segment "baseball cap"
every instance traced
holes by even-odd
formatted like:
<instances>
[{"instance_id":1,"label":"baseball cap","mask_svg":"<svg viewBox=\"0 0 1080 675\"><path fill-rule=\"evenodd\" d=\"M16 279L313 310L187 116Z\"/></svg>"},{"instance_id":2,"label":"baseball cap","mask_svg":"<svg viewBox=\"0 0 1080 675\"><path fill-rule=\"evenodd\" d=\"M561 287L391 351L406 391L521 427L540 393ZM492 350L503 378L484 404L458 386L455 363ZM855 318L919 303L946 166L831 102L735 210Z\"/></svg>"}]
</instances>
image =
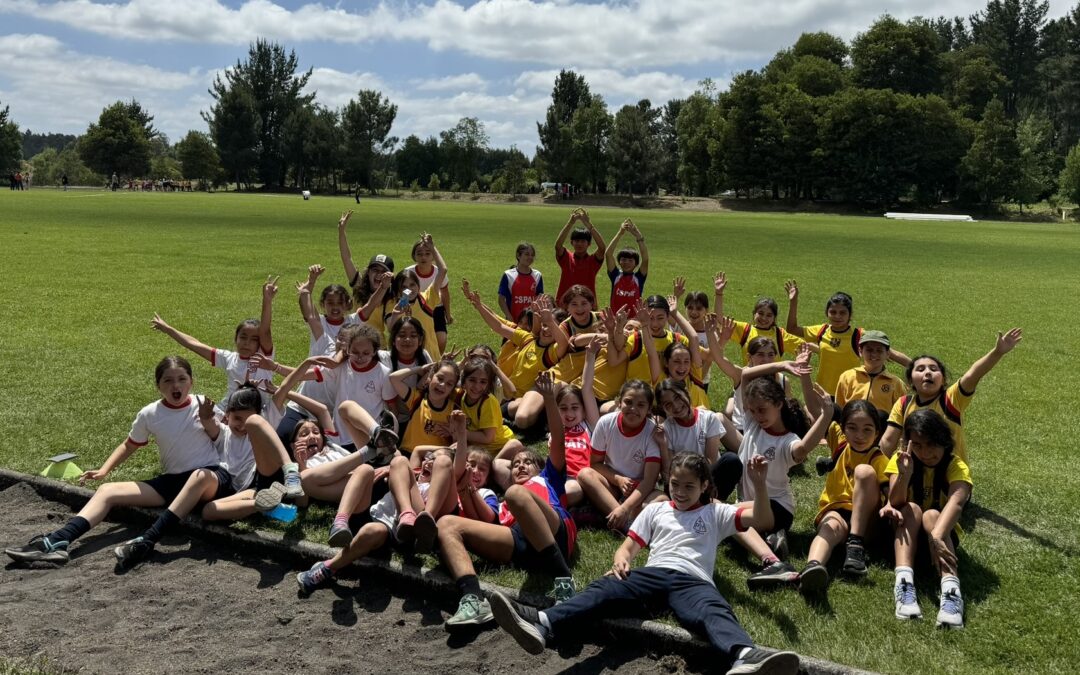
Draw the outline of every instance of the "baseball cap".
<instances>
[{"instance_id":1,"label":"baseball cap","mask_svg":"<svg viewBox=\"0 0 1080 675\"><path fill-rule=\"evenodd\" d=\"M870 330L863 333L859 341L860 346L864 344L873 342L881 344L888 349L890 346L890 342L888 337L884 332L877 330Z\"/></svg>"},{"instance_id":2,"label":"baseball cap","mask_svg":"<svg viewBox=\"0 0 1080 675\"><path fill-rule=\"evenodd\" d=\"M394 262L391 256L382 254L378 254L373 256L369 262L368 267L378 264L387 268L389 272L394 272Z\"/></svg>"}]
</instances>

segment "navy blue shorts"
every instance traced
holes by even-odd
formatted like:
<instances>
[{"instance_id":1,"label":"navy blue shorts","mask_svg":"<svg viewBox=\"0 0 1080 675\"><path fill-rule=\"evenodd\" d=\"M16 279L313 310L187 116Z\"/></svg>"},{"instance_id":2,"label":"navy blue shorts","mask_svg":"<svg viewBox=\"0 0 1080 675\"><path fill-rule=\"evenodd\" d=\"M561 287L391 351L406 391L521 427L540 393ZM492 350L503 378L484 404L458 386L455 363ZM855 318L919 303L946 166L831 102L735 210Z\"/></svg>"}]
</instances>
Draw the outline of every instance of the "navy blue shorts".
<instances>
[{"instance_id":1,"label":"navy blue shorts","mask_svg":"<svg viewBox=\"0 0 1080 675\"><path fill-rule=\"evenodd\" d=\"M514 543L514 550L511 557L511 563L519 568L527 570L535 568L541 562L538 558L538 552L530 545L519 524L515 522L511 527ZM568 533L565 521L560 520L560 525L554 536L555 542L566 561L570 561Z\"/></svg>"},{"instance_id":2,"label":"navy blue shorts","mask_svg":"<svg viewBox=\"0 0 1080 675\"><path fill-rule=\"evenodd\" d=\"M770 500L770 505L774 520L774 524L771 531L775 532L779 530L786 530L790 529L793 523L794 515L775 500Z\"/></svg>"},{"instance_id":3,"label":"navy blue shorts","mask_svg":"<svg viewBox=\"0 0 1080 675\"><path fill-rule=\"evenodd\" d=\"M145 481L139 481L151 488L161 496L166 505L172 502L180 492L190 477L198 468L189 471L170 474L161 474ZM218 478L220 492L222 488L222 472L225 477L224 485L228 485L229 480L228 473L216 465L201 467L201 468L215 473Z\"/></svg>"},{"instance_id":4,"label":"navy blue shorts","mask_svg":"<svg viewBox=\"0 0 1080 675\"><path fill-rule=\"evenodd\" d=\"M435 331L445 333L447 332L447 325L445 313L445 309L441 304L433 309L433 319Z\"/></svg>"}]
</instances>

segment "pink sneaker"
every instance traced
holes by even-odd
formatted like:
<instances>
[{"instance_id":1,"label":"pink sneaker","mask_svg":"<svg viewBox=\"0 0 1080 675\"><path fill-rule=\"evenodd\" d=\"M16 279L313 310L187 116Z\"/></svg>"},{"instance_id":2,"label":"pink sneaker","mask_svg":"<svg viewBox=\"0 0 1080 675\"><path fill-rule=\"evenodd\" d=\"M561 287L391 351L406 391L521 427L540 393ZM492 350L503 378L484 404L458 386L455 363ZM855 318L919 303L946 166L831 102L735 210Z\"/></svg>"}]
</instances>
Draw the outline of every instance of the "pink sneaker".
<instances>
[{"instance_id":1,"label":"pink sneaker","mask_svg":"<svg viewBox=\"0 0 1080 675\"><path fill-rule=\"evenodd\" d=\"M416 513L411 510L403 512L399 515L397 524L395 530L395 537L399 543L405 544L412 543L416 537L415 533Z\"/></svg>"}]
</instances>

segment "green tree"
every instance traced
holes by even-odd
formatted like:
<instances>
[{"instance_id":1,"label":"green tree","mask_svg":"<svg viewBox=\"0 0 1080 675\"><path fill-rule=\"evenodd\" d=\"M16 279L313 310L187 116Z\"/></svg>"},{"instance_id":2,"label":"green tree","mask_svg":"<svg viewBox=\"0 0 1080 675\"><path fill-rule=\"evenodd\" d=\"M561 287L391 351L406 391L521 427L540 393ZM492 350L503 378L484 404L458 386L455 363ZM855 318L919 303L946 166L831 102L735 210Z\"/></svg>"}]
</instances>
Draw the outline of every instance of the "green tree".
<instances>
[{"instance_id":1,"label":"green tree","mask_svg":"<svg viewBox=\"0 0 1080 675\"><path fill-rule=\"evenodd\" d=\"M202 132L191 130L176 146L177 157L180 163L183 178L193 180L213 180L221 173L221 165L217 152L208 134Z\"/></svg>"},{"instance_id":2,"label":"green tree","mask_svg":"<svg viewBox=\"0 0 1080 675\"><path fill-rule=\"evenodd\" d=\"M970 123L952 109L944 99L934 94L923 97L901 96L898 102L901 118L907 120L912 131L910 139L905 149L913 161L913 169L909 175L914 188L914 199L921 204L936 204L944 199L958 194L961 161L971 142Z\"/></svg>"},{"instance_id":3,"label":"green tree","mask_svg":"<svg viewBox=\"0 0 1080 675\"><path fill-rule=\"evenodd\" d=\"M973 141L963 160L963 166L969 185L987 209L995 200L1007 198L1015 194L1016 179L1019 167L1019 149L1016 141L1015 128L1006 115L1003 103L998 99L994 99L987 106L982 118L976 127Z\"/></svg>"},{"instance_id":4,"label":"green tree","mask_svg":"<svg viewBox=\"0 0 1080 675\"><path fill-rule=\"evenodd\" d=\"M357 98L350 101L341 112L342 130L345 142L346 172L347 180L354 181L371 191L376 188L372 183L372 175L377 157L390 149L397 139L388 144L389 133L397 113L397 106L391 103L389 99L376 90L361 90Z\"/></svg>"},{"instance_id":5,"label":"green tree","mask_svg":"<svg viewBox=\"0 0 1080 675\"><path fill-rule=\"evenodd\" d=\"M814 97L831 95L846 86L846 74L842 67L831 61L812 55L807 55L795 59L783 77L782 81L791 83L807 94Z\"/></svg>"},{"instance_id":6,"label":"green tree","mask_svg":"<svg viewBox=\"0 0 1080 675\"><path fill-rule=\"evenodd\" d=\"M714 171L712 149L719 144L723 128L722 113L714 97L703 91L697 91L686 99L682 106L676 121L677 134L678 178L684 192L697 196L704 196L712 193L717 186L718 177Z\"/></svg>"},{"instance_id":7,"label":"green tree","mask_svg":"<svg viewBox=\"0 0 1080 675\"><path fill-rule=\"evenodd\" d=\"M1045 87L1046 110L1054 127L1055 147L1058 154L1064 156L1080 139L1080 3L1066 15L1047 24L1041 35L1041 47L1044 57L1039 66L1039 76Z\"/></svg>"},{"instance_id":8,"label":"green tree","mask_svg":"<svg viewBox=\"0 0 1080 675\"><path fill-rule=\"evenodd\" d=\"M892 89L897 92L916 94L935 92L940 86L940 68L939 61L940 41L933 27L924 19L913 19L904 24L890 15L883 15L865 32L858 35L853 41L851 51L853 84L858 87L873 89Z\"/></svg>"},{"instance_id":9,"label":"green tree","mask_svg":"<svg viewBox=\"0 0 1080 675\"><path fill-rule=\"evenodd\" d=\"M1058 180L1060 197L1074 204L1080 204L1080 144L1076 144L1067 154L1064 167L1061 172Z\"/></svg>"},{"instance_id":10,"label":"green tree","mask_svg":"<svg viewBox=\"0 0 1080 675\"><path fill-rule=\"evenodd\" d=\"M525 170L527 163L524 155L519 152L514 152L506 161L503 168L502 175L506 191L515 196L526 191L525 174Z\"/></svg>"},{"instance_id":11,"label":"green tree","mask_svg":"<svg viewBox=\"0 0 1080 675\"><path fill-rule=\"evenodd\" d=\"M402 179L407 182L424 180L433 173L437 172L441 165L438 139L431 137L423 141L415 135L409 135L398 150L395 159L398 172Z\"/></svg>"},{"instance_id":12,"label":"green tree","mask_svg":"<svg viewBox=\"0 0 1080 675\"><path fill-rule=\"evenodd\" d=\"M251 93L245 86L235 86L224 91L218 96L209 114L203 114L209 124L211 137L218 152L221 163L230 178L235 180L238 192L243 184L248 184L258 165L258 147L260 135L261 123L256 106Z\"/></svg>"},{"instance_id":13,"label":"green tree","mask_svg":"<svg viewBox=\"0 0 1080 675\"><path fill-rule=\"evenodd\" d=\"M22 159L22 137L18 125L10 119L9 106L4 106L0 111L0 172L7 174L17 170Z\"/></svg>"},{"instance_id":14,"label":"green tree","mask_svg":"<svg viewBox=\"0 0 1080 675\"><path fill-rule=\"evenodd\" d=\"M662 107L659 119L658 141L660 153L658 176L658 187L670 193L682 193L678 170L679 164L678 121L685 99L671 99Z\"/></svg>"},{"instance_id":15,"label":"green tree","mask_svg":"<svg viewBox=\"0 0 1080 675\"><path fill-rule=\"evenodd\" d=\"M218 105L213 106L207 120L214 127L212 119L226 94L238 90L246 90L259 122L256 132L257 141L252 147L257 157L257 174L264 184L284 186L287 169L284 132L285 122L297 107L311 103L315 94L300 94L311 76L311 71L297 75L298 61L294 51L287 52L281 45L260 39L250 45L247 59L226 70L224 80L218 75L209 91ZM215 137L224 162L224 145Z\"/></svg>"},{"instance_id":16,"label":"green tree","mask_svg":"<svg viewBox=\"0 0 1080 675\"><path fill-rule=\"evenodd\" d=\"M811 56L826 60L839 67L843 67L849 54L849 49L842 39L826 32L802 33L792 48L792 54L797 58L807 56Z\"/></svg>"},{"instance_id":17,"label":"green tree","mask_svg":"<svg viewBox=\"0 0 1080 675\"><path fill-rule=\"evenodd\" d=\"M1039 82L1036 75L1040 61L1040 34L1045 23L1049 5L1046 0L989 0L985 10L970 17L973 41L987 48L990 56L1006 79L1003 102L1006 113L1010 116L1016 115L1020 101L1033 95L1038 90Z\"/></svg>"},{"instance_id":18,"label":"green tree","mask_svg":"<svg viewBox=\"0 0 1080 675\"><path fill-rule=\"evenodd\" d=\"M594 94L586 104L580 107L574 112L571 124L571 135L573 143L574 163L578 169L574 179L583 186L595 193L605 185L609 160L607 153L607 144L611 133L613 120L602 97Z\"/></svg>"},{"instance_id":19,"label":"green tree","mask_svg":"<svg viewBox=\"0 0 1080 675\"><path fill-rule=\"evenodd\" d=\"M1014 197L1022 211L1025 204L1029 205L1037 202L1053 191L1057 158L1053 149L1053 131L1050 121L1044 114L1032 113L1021 120L1017 126L1016 133L1019 158Z\"/></svg>"},{"instance_id":20,"label":"green tree","mask_svg":"<svg viewBox=\"0 0 1080 675\"><path fill-rule=\"evenodd\" d=\"M456 126L440 133L441 142L440 149L444 162L444 167L450 174L451 182L466 185L476 179L478 173L480 157L488 150L489 138L482 123L476 117L466 117L460 119Z\"/></svg>"},{"instance_id":21,"label":"green tree","mask_svg":"<svg viewBox=\"0 0 1080 675\"><path fill-rule=\"evenodd\" d=\"M315 106L306 151L319 183L325 188L336 192L338 187L338 178L343 162L343 153L342 132L337 112L320 106Z\"/></svg>"},{"instance_id":22,"label":"green tree","mask_svg":"<svg viewBox=\"0 0 1080 675\"><path fill-rule=\"evenodd\" d=\"M429 178L427 186L429 190L433 192L438 191L441 186L441 181L437 173L432 173Z\"/></svg>"},{"instance_id":23,"label":"green tree","mask_svg":"<svg viewBox=\"0 0 1080 675\"><path fill-rule=\"evenodd\" d=\"M558 182L568 182L574 178L574 147L571 127L575 112L579 108L589 104L592 99L589 87L584 77L568 70L562 70L556 78L552 94L552 101L547 110L544 121L537 123L539 142L537 149L537 160L543 168L547 180Z\"/></svg>"},{"instance_id":24,"label":"green tree","mask_svg":"<svg viewBox=\"0 0 1080 675\"><path fill-rule=\"evenodd\" d=\"M770 182L770 174L775 165L775 159L767 154L777 146L775 118L765 113L765 94L766 82L763 76L750 70L735 76L723 100L726 112L722 138L714 156L722 156L725 176L730 185L738 192L763 187Z\"/></svg>"},{"instance_id":25,"label":"green tree","mask_svg":"<svg viewBox=\"0 0 1080 675\"><path fill-rule=\"evenodd\" d=\"M958 112L969 119L976 120L980 119L987 103L994 98L1005 95L1006 80L984 46L977 45L958 51L942 54L943 85L943 96Z\"/></svg>"},{"instance_id":26,"label":"green tree","mask_svg":"<svg viewBox=\"0 0 1080 675\"><path fill-rule=\"evenodd\" d=\"M95 172L107 176L115 173L125 177L138 177L147 175L150 170L151 156L151 144L147 137L143 119L131 118L131 104L118 101L103 110L97 122L90 124L85 134L78 141L79 154L85 164Z\"/></svg>"},{"instance_id":27,"label":"green tree","mask_svg":"<svg viewBox=\"0 0 1080 675\"><path fill-rule=\"evenodd\" d=\"M616 182L617 189L633 195L649 192L654 188L659 170L660 150L656 130L654 126L658 113L648 100L642 100L636 105L625 105L615 114L608 149L611 160L612 172Z\"/></svg>"}]
</instances>

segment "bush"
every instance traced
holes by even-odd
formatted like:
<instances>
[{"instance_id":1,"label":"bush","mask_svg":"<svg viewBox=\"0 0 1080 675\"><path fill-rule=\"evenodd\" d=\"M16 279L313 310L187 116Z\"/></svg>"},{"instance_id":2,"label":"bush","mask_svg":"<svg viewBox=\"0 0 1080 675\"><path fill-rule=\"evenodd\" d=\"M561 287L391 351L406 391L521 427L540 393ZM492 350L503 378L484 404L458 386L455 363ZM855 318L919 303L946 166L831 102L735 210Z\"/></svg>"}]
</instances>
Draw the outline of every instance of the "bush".
<instances>
[{"instance_id":1,"label":"bush","mask_svg":"<svg viewBox=\"0 0 1080 675\"><path fill-rule=\"evenodd\" d=\"M495 193L506 193L506 182L504 177L500 176L492 181L490 189L490 192Z\"/></svg>"},{"instance_id":2,"label":"bush","mask_svg":"<svg viewBox=\"0 0 1080 675\"><path fill-rule=\"evenodd\" d=\"M432 173L429 179L428 186L427 184L428 189L434 192L438 191L441 187L441 183L439 177L436 173Z\"/></svg>"},{"instance_id":3,"label":"bush","mask_svg":"<svg viewBox=\"0 0 1080 675\"><path fill-rule=\"evenodd\" d=\"M410 185L410 191L414 194L420 193L420 189L419 179L414 179Z\"/></svg>"}]
</instances>

